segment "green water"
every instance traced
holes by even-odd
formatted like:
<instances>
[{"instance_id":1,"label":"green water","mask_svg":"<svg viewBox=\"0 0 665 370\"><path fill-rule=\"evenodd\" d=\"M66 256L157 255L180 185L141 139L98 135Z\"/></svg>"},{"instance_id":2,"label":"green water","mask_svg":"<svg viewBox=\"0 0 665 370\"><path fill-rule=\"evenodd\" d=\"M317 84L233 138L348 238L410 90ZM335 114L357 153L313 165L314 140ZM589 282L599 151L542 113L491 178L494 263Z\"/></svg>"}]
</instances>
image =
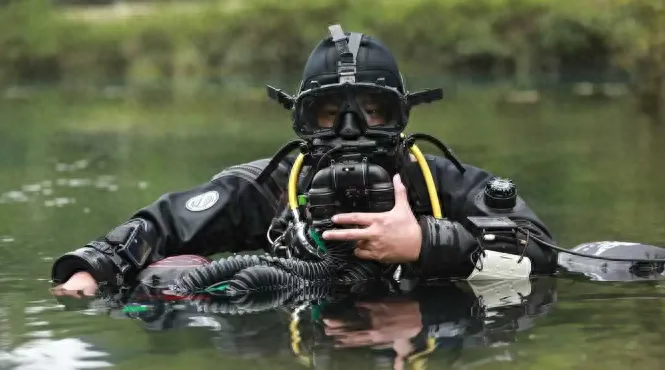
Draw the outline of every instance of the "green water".
<instances>
[{"instance_id":1,"label":"green water","mask_svg":"<svg viewBox=\"0 0 665 370\"><path fill-rule=\"evenodd\" d=\"M304 331L301 338L309 358L297 357L291 349L287 312L271 312L254 317L198 321L199 327L149 331L144 323L90 310L66 310L48 293L48 277L53 258L104 233L160 194L200 184L228 165L271 155L290 135L287 112L263 100L260 88L242 96L216 93L188 96L162 94L149 99L81 91L45 92L0 100L0 369L70 369L112 366L122 369L169 369L306 368L313 358L316 368L392 368L395 362L388 348L397 348L420 329L408 313L419 301L384 302L397 319L392 332L378 328L360 333L383 343L381 347L362 340L356 349L336 348L330 341L356 338L347 334ZM514 179L523 197L552 230L560 244L568 246L595 240L623 240L665 245L664 206L662 159L665 155L665 133L634 113L630 100L580 100L558 93L536 105L513 106L497 103L497 91L466 88L447 101L414 111L410 131L426 131L446 141L462 160ZM442 318L440 327L455 333L423 362L407 362L404 368L508 368L551 369L662 368L661 351L665 331L659 325L665 314L665 288L657 283L609 283L562 279L545 282L549 303L530 309L519 305L500 309L482 319L474 318L471 310ZM437 306L443 311L457 304L443 293Z\"/></svg>"}]
</instances>

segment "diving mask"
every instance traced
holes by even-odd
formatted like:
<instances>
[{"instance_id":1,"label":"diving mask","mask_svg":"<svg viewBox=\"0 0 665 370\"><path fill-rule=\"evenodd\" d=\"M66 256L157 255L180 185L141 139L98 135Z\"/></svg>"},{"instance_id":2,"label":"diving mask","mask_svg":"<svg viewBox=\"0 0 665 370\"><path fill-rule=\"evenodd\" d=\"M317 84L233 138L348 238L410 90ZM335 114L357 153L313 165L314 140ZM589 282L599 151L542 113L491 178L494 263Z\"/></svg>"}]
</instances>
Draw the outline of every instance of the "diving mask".
<instances>
[{"instance_id":1,"label":"diving mask","mask_svg":"<svg viewBox=\"0 0 665 370\"><path fill-rule=\"evenodd\" d=\"M386 136L396 136L402 131L407 121L408 113L407 100L397 89L382 85L377 84L358 82L354 84L343 83L327 85L302 92L295 101L293 115L293 130L303 139L342 137L348 139L354 139L362 135L367 137Z\"/></svg>"}]
</instances>

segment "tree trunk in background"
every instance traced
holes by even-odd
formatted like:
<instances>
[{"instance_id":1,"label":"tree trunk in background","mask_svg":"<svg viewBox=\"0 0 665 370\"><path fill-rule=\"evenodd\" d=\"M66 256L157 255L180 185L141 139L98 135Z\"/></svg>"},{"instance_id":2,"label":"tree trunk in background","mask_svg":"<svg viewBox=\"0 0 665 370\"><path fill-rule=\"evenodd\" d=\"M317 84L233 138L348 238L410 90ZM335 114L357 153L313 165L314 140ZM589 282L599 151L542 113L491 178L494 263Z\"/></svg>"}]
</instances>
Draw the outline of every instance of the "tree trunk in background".
<instances>
[{"instance_id":1,"label":"tree trunk in background","mask_svg":"<svg viewBox=\"0 0 665 370\"><path fill-rule=\"evenodd\" d=\"M665 124L665 45L653 45L644 59L642 65L638 65L638 79L637 83L639 104L642 111L652 119L655 124Z\"/></svg>"},{"instance_id":2,"label":"tree trunk in background","mask_svg":"<svg viewBox=\"0 0 665 370\"><path fill-rule=\"evenodd\" d=\"M518 47L518 51L515 60L515 71L516 85L518 89L530 89L533 87L532 82L532 76L533 60L531 51L526 42Z\"/></svg>"},{"instance_id":3,"label":"tree trunk in background","mask_svg":"<svg viewBox=\"0 0 665 370\"><path fill-rule=\"evenodd\" d=\"M660 65L660 72L659 76L657 80L657 92L656 103L657 101L656 111L654 116L657 124L665 124L665 70L663 70L665 66Z\"/></svg>"}]
</instances>

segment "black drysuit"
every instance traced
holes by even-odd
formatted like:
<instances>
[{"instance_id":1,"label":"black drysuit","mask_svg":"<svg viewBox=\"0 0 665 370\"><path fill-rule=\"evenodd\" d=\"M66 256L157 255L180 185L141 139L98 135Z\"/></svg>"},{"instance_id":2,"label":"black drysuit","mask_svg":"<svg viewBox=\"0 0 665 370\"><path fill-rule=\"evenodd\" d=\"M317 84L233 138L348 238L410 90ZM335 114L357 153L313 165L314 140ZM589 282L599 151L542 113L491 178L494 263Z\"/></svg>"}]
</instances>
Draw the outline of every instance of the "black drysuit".
<instances>
[{"instance_id":1,"label":"black drysuit","mask_svg":"<svg viewBox=\"0 0 665 370\"><path fill-rule=\"evenodd\" d=\"M127 222L115 228L108 234L60 257L53 265L52 278L55 282L64 282L76 272L83 270L90 272L98 282L116 286L130 283L138 272L123 254L117 254L118 245L122 245L133 231L136 246L150 251L140 268L169 256L185 254L209 255L222 252L238 252L268 248L266 233L274 217L280 213L286 202L286 187L293 158L286 158L267 180L259 184L255 180L268 163L268 158L228 168L206 183L185 191L169 193L132 215ZM464 175L448 160L442 157L427 155L427 161L433 176L445 219L435 219L432 215L420 170L415 162L405 166L401 176L409 192L409 200L422 228L422 245L419 260L404 267L423 278L466 278L475 268L470 255L478 250L478 241L467 229L466 218L470 216L489 216L497 213L484 205L482 196L487 182L494 176L486 171L466 164ZM555 271L557 264L556 252L537 244L531 239L525 247L520 248L516 244L503 241L483 242L483 248L514 254L523 254L531 260L533 274L548 274ZM519 196L517 204L509 213L501 212L499 216L507 216L519 224L528 226L535 236L552 243L551 233ZM209 195L194 201L193 207L190 200L205 193Z\"/></svg>"}]
</instances>

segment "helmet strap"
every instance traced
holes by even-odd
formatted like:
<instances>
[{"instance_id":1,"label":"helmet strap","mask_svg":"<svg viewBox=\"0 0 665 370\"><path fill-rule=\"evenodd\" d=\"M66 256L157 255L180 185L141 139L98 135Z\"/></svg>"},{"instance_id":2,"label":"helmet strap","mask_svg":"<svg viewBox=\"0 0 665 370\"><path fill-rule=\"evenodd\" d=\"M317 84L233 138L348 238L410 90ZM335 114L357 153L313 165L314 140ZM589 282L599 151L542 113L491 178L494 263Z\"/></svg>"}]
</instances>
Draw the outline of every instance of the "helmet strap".
<instances>
[{"instance_id":1,"label":"helmet strap","mask_svg":"<svg viewBox=\"0 0 665 370\"><path fill-rule=\"evenodd\" d=\"M347 37L339 24L329 26L329 31L333 41L340 55L337 68L340 83L355 83L356 65L356 60L361 41L363 34L353 32Z\"/></svg>"}]
</instances>

